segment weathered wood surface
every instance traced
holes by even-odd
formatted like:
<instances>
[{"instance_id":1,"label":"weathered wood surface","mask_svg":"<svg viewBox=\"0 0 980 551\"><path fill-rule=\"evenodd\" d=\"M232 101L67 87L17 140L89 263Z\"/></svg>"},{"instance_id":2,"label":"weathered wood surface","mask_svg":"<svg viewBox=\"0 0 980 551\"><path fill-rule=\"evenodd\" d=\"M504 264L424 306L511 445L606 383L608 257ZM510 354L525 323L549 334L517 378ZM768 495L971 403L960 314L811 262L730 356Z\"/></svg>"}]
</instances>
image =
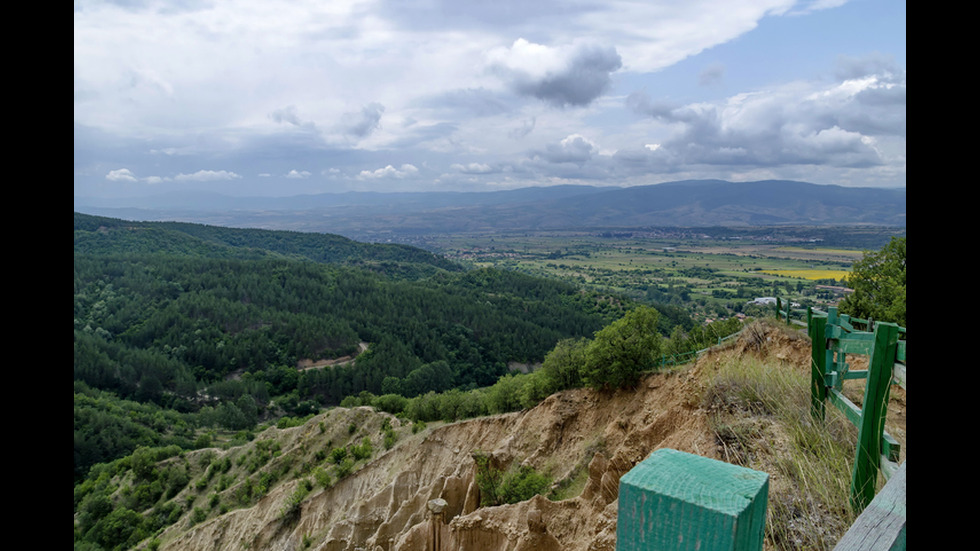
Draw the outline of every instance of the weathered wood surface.
<instances>
[{"instance_id":1,"label":"weathered wood surface","mask_svg":"<svg viewBox=\"0 0 980 551\"><path fill-rule=\"evenodd\" d=\"M881 491L863 512L836 546L834 551L906 551L906 463L904 463Z\"/></svg>"}]
</instances>

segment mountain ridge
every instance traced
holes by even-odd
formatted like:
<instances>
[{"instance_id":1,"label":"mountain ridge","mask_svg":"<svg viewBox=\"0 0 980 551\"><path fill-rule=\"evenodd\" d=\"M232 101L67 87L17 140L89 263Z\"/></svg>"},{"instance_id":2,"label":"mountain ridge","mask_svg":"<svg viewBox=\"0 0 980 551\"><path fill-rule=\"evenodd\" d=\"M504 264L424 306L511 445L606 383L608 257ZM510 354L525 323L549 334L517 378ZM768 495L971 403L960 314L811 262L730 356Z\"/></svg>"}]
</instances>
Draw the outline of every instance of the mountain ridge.
<instances>
[{"instance_id":1,"label":"mountain ridge","mask_svg":"<svg viewBox=\"0 0 980 551\"><path fill-rule=\"evenodd\" d=\"M853 225L906 226L907 201L905 188L857 188L782 180L731 182L720 180L690 180L621 188L578 186L535 187L488 192L352 192L283 198L228 198L222 201L209 200L191 208L193 195L182 201L104 202L105 206L81 205L76 199L76 209L86 213L152 220L174 220L220 225L337 233L360 237L366 235L508 230L512 229L563 230L602 227L613 228L663 226Z\"/></svg>"}]
</instances>

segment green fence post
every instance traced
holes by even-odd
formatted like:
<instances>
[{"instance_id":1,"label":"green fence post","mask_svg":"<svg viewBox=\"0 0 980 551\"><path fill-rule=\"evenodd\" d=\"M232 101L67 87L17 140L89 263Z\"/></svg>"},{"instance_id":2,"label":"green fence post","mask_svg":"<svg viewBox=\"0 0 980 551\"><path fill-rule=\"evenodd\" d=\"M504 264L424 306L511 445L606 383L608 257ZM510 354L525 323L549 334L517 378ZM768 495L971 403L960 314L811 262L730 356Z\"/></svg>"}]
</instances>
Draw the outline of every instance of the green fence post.
<instances>
[{"instance_id":1,"label":"green fence post","mask_svg":"<svg viewBox=\"0 0 980 551\"><path fill-rule=\"evenodd\" d=\"M827 390L825 384L826 362L827 355L825 334L827 318L819 316L814 316L808 325L808 331L811 341L811 415L823 421L825 413L825 402L827 395Z\"/></svg>"},{"instance_id":2,"label":"green fence post","mask_svg":"<svg viewBox=\"0 0 980 551\"><path fill-rule=\"evenodd\" d=\"M874 337L874 346L870 357L866 387L858 438L858 446L852 478L851 491L851 507L857 512L862 511L874 497L882 450L882 439L897 345L898 327L895 323L878 322L875 326Z\"/></svg>"},{"instance_id":3,"label":"green fence post","mask_svg":"<svg viewBox=\"0 0 980 551\"><path fill-rule=\"evenodd\" d=\"M637 465L620 479L616 536L616 551L762 551L767 507L769 475L762 472L662 447Z\"/></svg>"}]
</instances>

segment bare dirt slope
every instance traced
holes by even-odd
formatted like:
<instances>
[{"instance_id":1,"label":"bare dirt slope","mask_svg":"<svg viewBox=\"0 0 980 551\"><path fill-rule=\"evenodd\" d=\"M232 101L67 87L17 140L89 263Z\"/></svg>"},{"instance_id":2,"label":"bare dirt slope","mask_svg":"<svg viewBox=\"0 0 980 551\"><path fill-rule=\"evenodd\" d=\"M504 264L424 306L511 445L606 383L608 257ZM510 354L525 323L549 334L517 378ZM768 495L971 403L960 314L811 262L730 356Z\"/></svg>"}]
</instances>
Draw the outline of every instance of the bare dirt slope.
<instances>
[{"instance_id":1,"label":"bare dirt slope","mask_svg":"<svg viewBox=\"0 0 980 551\"><path fill-rule=\"evenodd\" d=\"M646 376L637 390L601 393L583 388L553 395L534 408L522 412L463 421L404 436L391 450L378 454L370 463L327 489L315 488L295 515L282 515L284 504L296 488L297 480L278 485L250 508L234 510L189 528L184 520L170 527L161 538L163 550L259 549L284 550L312 549L327 551L430 549L433 541L446 550L613 550L614 546L619 477L660 446L721 459L723 449L701 404L702 372L725 356L762 353L779 359L787 369L809 369L809 342L780 331L747 337L728 349L704 356L692 369ZM479 507L479 491L475 483L475 466L472 451L489 452L500 465L525 463L551 475L557 484L584 480L584 488L574 497L553 502L542 496L514 505ZM336 441L337 432L323 429L323 423L346 428L354 420L367 434L375 433L385 415L360 408L349 410L339 408L292 429L263 433L259 439L275 436L282 440L282 458L297 457L297 464ZM426 505L439 497L445 501L443 512L434 515ZM763 347L752 338L768 339ZM904 391L901 410L904 420Z\"/></svg>"}]
</instances>

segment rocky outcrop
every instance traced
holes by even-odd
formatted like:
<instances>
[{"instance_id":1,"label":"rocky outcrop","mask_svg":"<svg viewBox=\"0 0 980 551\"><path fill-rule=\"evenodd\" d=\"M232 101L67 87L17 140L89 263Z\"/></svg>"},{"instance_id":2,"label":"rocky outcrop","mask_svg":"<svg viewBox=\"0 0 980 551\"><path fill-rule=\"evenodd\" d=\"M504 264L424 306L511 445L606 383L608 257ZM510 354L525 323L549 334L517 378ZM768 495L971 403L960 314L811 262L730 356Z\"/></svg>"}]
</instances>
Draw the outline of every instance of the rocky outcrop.
<instances>
[{"instance_id":1,"label":"rocky outcrop","mask_svg":"<svg viewBox=\"0 0 980 551\"><path fill-rule=\"evenodd\" d=\"M307 548L322 551L371 551L486 550L614 549L618 479L655 449L665 446L713 457L716 450L703 413L689 403L690 383L686 375L656 374L645 379L638 390L608 393L581 388L553 395L532 410L453 423L409 436L356 472L327 489L313 492L303 503L296 518L283 519L282 505L295 489L296 481L281 485L250 508L233 511L192 528L173 526L163 538L162 550L263 549L290 550ZM542 496L512 505L479 508L479 491L475 481L475 465L470 453L477 450L491 454L504 464L525 463L551 475L557 486L577 483L583 489L575 496L554 502ZM308 450L325 445L312 428L323 419L313 418L294 439L294 447ZM340 409L329 422L347 422ZM365 411L353 411L366 424Z\"/></svg>"}]
</instances>

